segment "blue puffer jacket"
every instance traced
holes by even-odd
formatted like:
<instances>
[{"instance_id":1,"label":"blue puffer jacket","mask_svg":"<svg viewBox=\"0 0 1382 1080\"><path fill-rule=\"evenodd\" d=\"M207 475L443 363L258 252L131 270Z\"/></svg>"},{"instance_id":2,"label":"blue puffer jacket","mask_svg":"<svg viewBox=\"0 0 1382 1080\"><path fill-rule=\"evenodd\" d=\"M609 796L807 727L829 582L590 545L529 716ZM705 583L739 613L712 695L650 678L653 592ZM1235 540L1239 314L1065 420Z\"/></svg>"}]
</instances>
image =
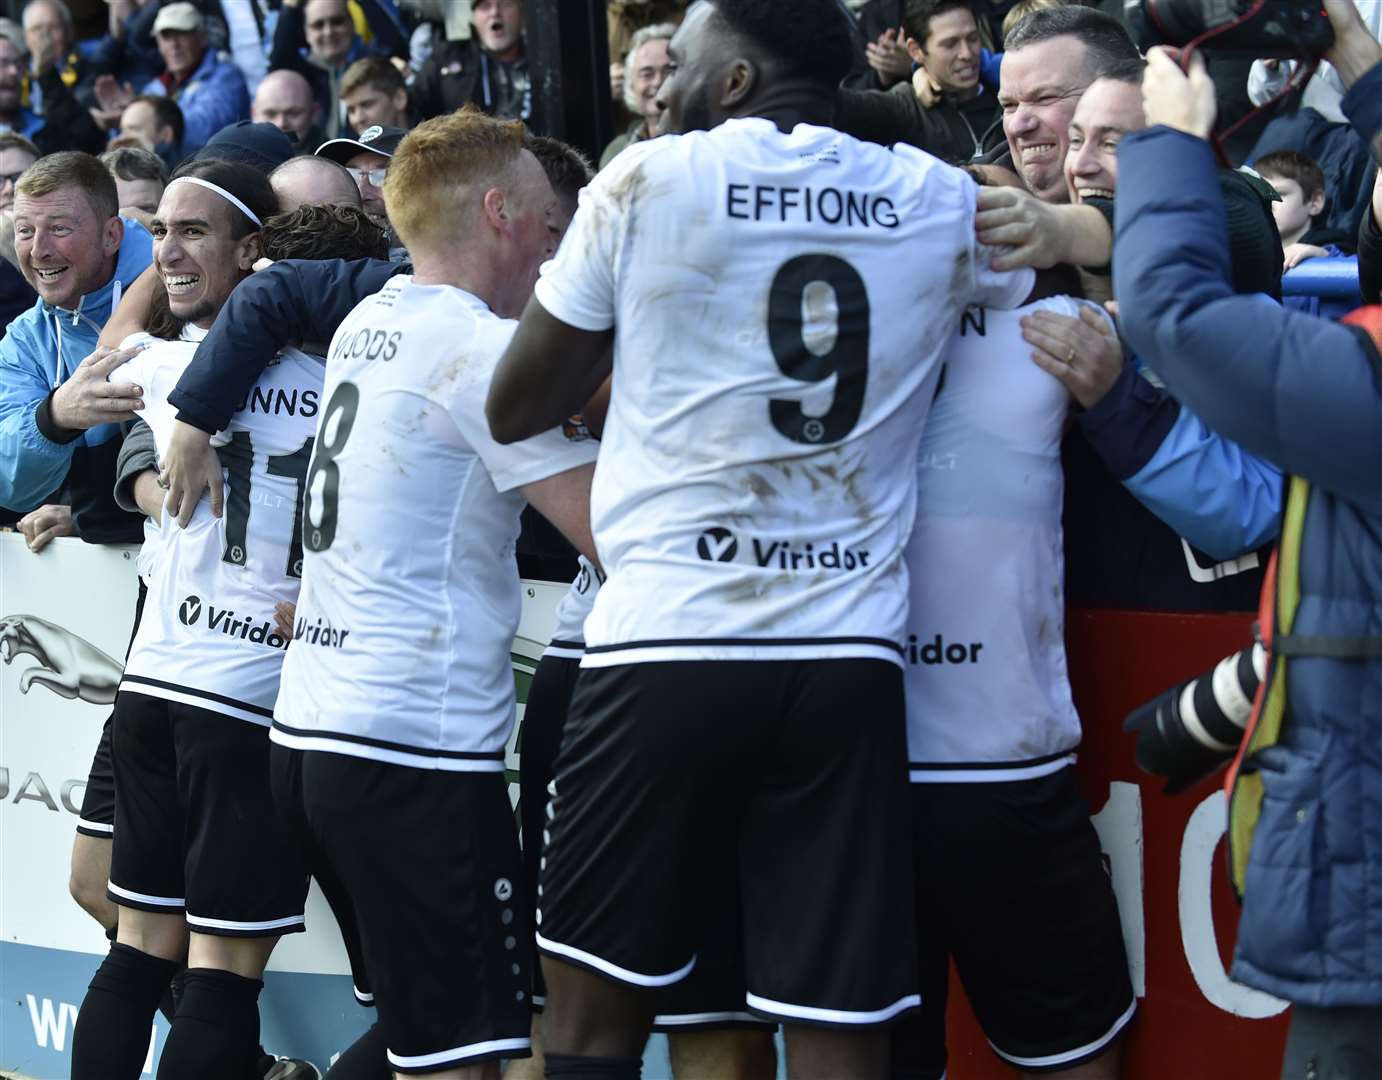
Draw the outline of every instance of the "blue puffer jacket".
<instances>
[{"instance_id":1,"label":"blue puffer jacket","mask_svg":"<svg viewBox=\"0 0 1382 1080\"><path fill-rule=\"evenodd\" d=\"M1301 546L1300 602L1292 633L1330 637L1382 637L1382 362L1373 343L1351 328L1282 308L1264 298L1234 296L1228 283L1229 256L1223 207L1209 144L1163 127L1128 136L1120 145L1115 268L1124 332L1176 395L1217 431L1312 484ZM1279 744L1250 758L1246 767L1259 769L1266 795L1250 852L1233 977L1293 1002L1322 1006L1382 1006L1382 662L1307 656L1291 659L1286 682L1286 714ZM1357 83L1343 105L1366 141L1382 127L1382 69L1380 65Z\"/></svg>"},{"instance_id":2,"label":"blue puffer jacket","mask_svg":"<svg viewBox=\"0 0 1382 1080\"><path fill-rule=\"evenodd\" d=\"M110 468L123 431L118 424L98 425L69 442L56 442L41 430L37 408L96 347L98 337L121 295L150 264L152 237L137 221L122 219L125 231L112 278L105 285L81 297L73 311L55 308L41 299L11 323L0 345L0 505L16 511L29 511L68 481L81 482L82 476L68 478L77 460L110 443ZM112 509L113 474L97 483L105 486L105 500Z\"/></svg>"},{"instance_id":3,"label":"blue puffer jacket","mask_svg":"<svg viewBox=\"0 0 1382 1080\"><path fill-rule=\"evenodd\" d=\"M227 55L208 48L199 65L185 83L169 94L169 88L162 78L155 78L145 86L143 93L159 96L172 96L182 110L186 127L181 150L188 155L204 146L211 137L224 127L249 116L250 98L243 74Z\"/></svg>"}]
</instances>

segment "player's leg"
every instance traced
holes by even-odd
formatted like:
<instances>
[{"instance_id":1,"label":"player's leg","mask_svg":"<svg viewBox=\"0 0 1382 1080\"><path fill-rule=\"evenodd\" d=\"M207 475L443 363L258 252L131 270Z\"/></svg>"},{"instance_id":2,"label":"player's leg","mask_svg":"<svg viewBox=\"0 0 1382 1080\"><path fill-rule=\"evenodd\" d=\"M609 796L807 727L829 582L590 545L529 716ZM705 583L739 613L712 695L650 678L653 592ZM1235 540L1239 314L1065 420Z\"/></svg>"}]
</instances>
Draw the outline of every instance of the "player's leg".
<instances>
[{"instance_id":1,"label":"player's leg","mask_svg":"<svg viewBox=\"0 0 1382 1080\"><path fill-rule=\"evenodd\" d=\"M530 910L536 910L538 880L547 819L548 789L575 683L580 671L580 657L555 656L549 653L541 658L529 688L519 738L519 813L524 871L524 886ZM534 1014L531 1032L533 1056L510 1063L505 1072L506 1080L542 1080L544 1069L541 1036L541 1013L546 995L540 965L534 964L532 999Z\"/></svg>"},{"instance_id":2,"label":"player's leg","mask_svg":"<svg viewBox=\"0 0 1382 1080\"><path fill-rule=\"evenodd\" d=\"M927 845L934 870L947 887L938 893L957 967L974 1011L994 1051L1019 1074L1082 1080L1112 1080L1118 1076L1120 1039L1136 1011L1117 907L1087 806L1078 789L1072 767L1051 775L1007 783L914 785L916 842Z\"/></svg>"},{"instance_id":3,"label":"player's leg","mask_svg":"<svg viewBox=\"0 0 1382 1080\"><path fill-rule=\"evenodd\" d=\"M69 890L75 901L109 933L115 929L118 908L107 896L115 807L114 775L111 746L114 711L103 726L84 789L82 804L71 856ZM147 587L140 581L131 632L130 647L138 630L147 593Z\"/></svg>"},{"instance_id":4,"label":"player's leg","mask_svg":"<svg viewBox=\"0 0 1382 1080\"><path fill-rule=\"evenodd\" d=\"M705 898L702 930L697 946L697 964L688 978L658 993L653 1030L667 1035L673 1078L684 1080L714 1077L718 1080L754 1080L777 1075L776 1024L760 1020L747 1010L744 965L742 904L740 898L738 846L733 842L714 843L709 852L711 880L731 887L712 889Z\"/></svg>"},{"instance_id":5,"label":"player's leg","mask_svg":"<svg viewBox=\"0 0 1382 1080\"><path fill-rule=\"evenodd\" d=\"M110 837L98 838L79 832L74 837L71 859L69 890L74 900L94 919L108 931L115 929L118 908L107 899L106 884L109 878L112 845Z\"/></svg>"},{"instance_id":6,"label":"player's leg","mask_svg":"<svg viewBox=\"0 0 1382 1080\"><path fill-rule=\"evenodd\" d=\"M94 976L79 1011L73 1037L72 1080L132 1080L140 1074L147 1051L153 1015L186 950L182 848L183 812L178 792L172 728L165 701L122 692L117 698L113 731L113 759L116 776L124 779L116 785L116 813L123 824L113 843L109 898L121 907L116 941Z\"/></svg>"},{"instance_id":7,"label":"player's leg","mask_svg":"<svg viewBox=\"0 0 1382 1080\"><path fill-rule=\"evenodd\" d=\"M538 939L548 991L543 1023L548 1077L574 1076L595 1067L607 1076L635 1075L658 993L686 978L696 966L707 892L716 886L707 858L710 845L733 837L753 766L754 664L651 663L583 670L576 687L556 767L538 917Z\"/></svg>"},{"instance_id":8,"label":"player's leg","mask_svg":"<svg viewBox=\"0 0 1382 1080\"><path fill-rule=\"evenodd\" d=\"M718 1080L756 1080L777 1075L777 1056L772 1029L751 1028L692 1031L668 1034L670 1058L674 1080L695 1080L702 1077L714 1077Z\"/></svg>"},{"instance_id":9,"label":"player's leg","mask_svg":"<svg viewBox=\"0 0 1382 1080\"><path fill-rule=\"evenodd\" d=\"M653 1004L650 995L622 982L618 982L545 954L541 960L550 999L543 1012L541 1029L547 1052L547 1077L566 1076L572 1059L623 1063L612 1067L627 1069L639 1063L651 1024Z\"/></svg>"},{"instance_id":10,"label":"player's leg","mask_svg":"<svg viewBox=\"0 0 1382 1080\"><path fill-rule=\"evenodd\" d=\"M888 1040L886 1026L919 1003L915 965L914 896L901 670L885 660L843 659L775 663L780 675L771 746L744 815L740 849L749 1006L755 1013L783 1022L789 1074L795 1078L887 1076Z\"/></svg>"},{"instance_id":11,"label":"player's leg","mask_svg":"<svg viewBox=\"0 0 1382 1080\"><path fill-rule=\"evenodd\" d=\"M275 787L282 799L286 776L296 775L298 794L312 838L351 898L391 1070L400 1075L497 1077L499 1059L523 1057L528 1051L531 928L521 888L521 864L514 821L502 773L424 770L322 752L302 752L275 746Z\"/></svg>"},{"instance_id":12,"label":"player's leg","mask_svg":"<svg viewBox=\"0 0 1382 1080\"><path fill-rule=\"evenodd\" d=\"M109 932L116 926L117 908L107 897L106 886L109 878L114 816L114 783L111 759L111 737L112 717L105 722L84 790L81 812L72 850L69 889L71 895L81 907Z\"/></svg>"},{"instance_id":13,"label":"player's leg","mask_svg":"<svg viewBox=\"0 0 1382 1080\"><path fill-rule=\"evenodd\" d=\"M274 809L270 786L268 728L188 705L170 704L178 759L179 785L186 810L185 850L186 920L192 932L179 1007L160 1060L159 1076L167 1080L194 1076L208 1080L237 1080L254 1074L260 1057L258 1003L264 967L281 934L303 931L307 878L298 847Z\"/></svg>"},{"instance_id":14,"label":"player's leg","mask_svg":"<svg viewBox=\"0 0 1382 1080\"><path fill-rule=\"evenodd\" d=\"M306 863L336 919L351 969L354 997L359 1006L373 1010L374 1000L360 936L358 918L348 893L325 857L316 847L302 817L300 801L293 803L291 770L282 770L286 751L274 746L271 750L271 771L276 805L281 817L299 842ZM382 1030L376 1020L331 1066L332 1080L388 1080L393 1075L387 1059L387 1049Z\"/></svg>"}]
</instances>

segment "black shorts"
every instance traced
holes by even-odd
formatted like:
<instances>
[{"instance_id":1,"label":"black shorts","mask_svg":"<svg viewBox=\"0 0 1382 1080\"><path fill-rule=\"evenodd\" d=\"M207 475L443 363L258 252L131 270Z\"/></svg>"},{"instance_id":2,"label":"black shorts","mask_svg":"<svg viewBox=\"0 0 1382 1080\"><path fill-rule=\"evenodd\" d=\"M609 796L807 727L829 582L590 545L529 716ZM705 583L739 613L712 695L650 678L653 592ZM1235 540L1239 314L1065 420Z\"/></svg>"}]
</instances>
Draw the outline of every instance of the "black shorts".
<instances>
[{"instance_id":1,"label":"black shorts","mask_svg":"<svg viewBox=\"0 0 1382 1080\"><path fill-rule=\"evenodd\" d=\"M653 1026L656 1031L681 1032L746 1027L772 1031L776 1025L754 1016L746 1008L741 922L737 889L718 891L713 909L707 913L706 942L695 969L687 979L661 991ZM580 658L543 656L529 688L520 734L520 812L525 883L531 907L535 908L550 781L580 667ZM545 993L540 966L534 964L533 1009L540 1012ZM738 879L738 863L730 848L722 846L722 873Z\"/></svg>"},{"instance_id":2,"label":"black shorts","mask_svg":"<svg viewBox=\"0 0 1382 1080\"><path fill-rule=\"evenodd\" d=\"M117 905L162 913L184 912L191 931L222 936L265 937L303 931L308 879L294 843L275 812L269 787L269 729L184 703L123 691L117 696L113 728L113 758L116 781L116 814L121 826L115 833L108 896Z\"/></svg>"},{"instance_id":3,"label":"black shorts","mask_svg":"<svg viewBox=\"0 0 1382 1080\"><path fill-rule=\"evenodd\" d=\"M506 782L502 772L464 773L418 769L320 751L305 752L273 745L271 770L275 801L300 842L308 866L329 871L349 898L391 1067L399 1073L429 1072L490 1059L530 1056L531 925L522 889L522 866Z\"/></svg>"},{"instance_id":4,"label":"black shorts","mask_svg":"<svg viewBox=\"0 0 1382 1080\"><path fill-rule=\"evenodd\" d=\"M1116 901L1087 804L1078 790L1072 766L1048 776L1012 782L916 784L911 787L916 865L919 883L917 912L918 962L924 1006L893 1030L893 1076L899 1080L935 1080L945 1072L945 1009L949 963L952 956L975 1014L996 1054L1026 1072L1062 1071L1097 1058L1112 1046L1134 1015L1135 1004Z\"/></svg>"},{"instance_id":5,"label":"black shorts","mask_svg":"<svg viewBox=\"0 0 1382 1080\"><path fill-rule=\"evenodd\" d=\"M541 890L538 947L547 956L586 968L619 983L652 990L674 985L691 974L706 943L707 917L723 891L740 896L748 1011L778 1022L850 1027L886 1023L917 1004L913 884L907 804L907 776L901 670L885 660L842 660L649 663L581 670L556 769ZM738 880L720 871L727 849L739 859Z\"/></svg>"},{"instance_id":6,"label":"black shorts","mask_svg":"<svg viewBox=\"0 0 1382 1080\"><path fill-rule=\"evenodd\" d=\"M114 711L103 726L84 789L82 805L76 830L79 834L108 840L112 837L115 814L115 791L113 767L111 757L111 734ZM138 587L137 598L131 634L125 657L127 662L139 626L147 594L147 588L141 578Z\"/></svg>"},{"instance_id":7,"label":"black shorts","mask_svg":"<svg viewBox=\"0 0 1382 1080\"><path fill-rule=\"evenodd\" d=\"M84 790L80 814L76 830L79 834L99 839L110 840L114 830L115 808L115 788L111 746L114 713L105 721L93 758Z\"/></svg>"},{"instance_id":8,"label":"black shorts","mask_svg":"<svg viewBox=\"0 0 1382 1080\"><path fill-rule=\"evenodd\" d=\"M351 970L352 985L356 1001L361 1007L372 1008L376 1002L364 957L363 944L359 928L359 918L347 889L328 862L319 856L314 844L303 846L295 828L294 837L298 842L307 870L316 881L336 920ZM280 815L287 822L293 812L288 808Z\"/></svg>"}]
</instances>

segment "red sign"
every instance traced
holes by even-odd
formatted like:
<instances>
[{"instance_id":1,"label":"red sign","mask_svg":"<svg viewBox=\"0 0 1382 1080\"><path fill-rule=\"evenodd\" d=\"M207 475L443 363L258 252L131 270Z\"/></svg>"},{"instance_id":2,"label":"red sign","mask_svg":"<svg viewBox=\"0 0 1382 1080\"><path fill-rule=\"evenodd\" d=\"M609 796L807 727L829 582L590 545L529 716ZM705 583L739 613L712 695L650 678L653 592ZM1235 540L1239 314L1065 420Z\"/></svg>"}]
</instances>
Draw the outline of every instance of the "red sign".
<instances>
[{"instance_id":1,"label":"red sign","mask_svg":"<svg viewBox=\"0 0 1382 1080\"><path fill-rule=\"evenodd\" d=\"M1277 1077L1286 1036L1285 1003L1228 981L1239 908L1227 880L1222 839L1226 820L1221 773L1177 797L1161 794L1162 780L1144 775L1134 763L1135 738L1121 730L1124 717L1134 708L1184 679L1200 675L1250 642L1252 618L1246 615L1193 615L1087 610L1070 612L1067 630L1071 682L1085 732L1077 769L1105 850L1118 899L1139 1008L1123 1043L1123 1080L1195 1080L1225 1077ZM1011 1080L1013 1070L993 1054L971 1014L957 980L953 979L949 1022L950 1080Z\"/></svg>"}]
</instances>

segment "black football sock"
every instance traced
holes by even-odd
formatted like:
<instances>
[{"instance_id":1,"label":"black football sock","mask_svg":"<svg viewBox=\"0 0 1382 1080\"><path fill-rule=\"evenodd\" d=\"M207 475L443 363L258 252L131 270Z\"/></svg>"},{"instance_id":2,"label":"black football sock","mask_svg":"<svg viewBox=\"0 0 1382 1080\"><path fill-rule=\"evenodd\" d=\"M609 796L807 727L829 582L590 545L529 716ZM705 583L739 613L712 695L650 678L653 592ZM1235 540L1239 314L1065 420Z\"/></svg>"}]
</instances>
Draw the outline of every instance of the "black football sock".
<instances>
[{"instance_id":1,"label":"black football sock","mask_svg":"<svg viewBox=\"0 0 1382 1080\"><path fill-rule=\"evenodd\" d=\"M639 1080L641 1073L641 1058L594 1057L552 1054L548 1053L545 1058L545 1080Z\"/></svg>"},{"instance_id":2,"label":"black football sock","mask_svg":"<svg viewBox=\"0 0 1382 1080\"><path fill-rule=\"evenodd\" d=\"M222 970L190 967L183 975L183 988L176 1017L160 1059L158 1074L159 1080L244 1080L253 1075L259 1052L259 1024L258 997L264 983Z\"/></svg>"},{"instance_id":3,"label":"black football sock","mask_svg":"<svg viewBox=\"0 0 1382 1080\"><path fill-rule=\"evenodd\" d=\"M153 956L117 941L94 975L79 1011L73 1034L71 1080L132 1080L140 1076L148 1053L153 1018L159 1002L180 964Z\"/></svg>"}]
</instances>

